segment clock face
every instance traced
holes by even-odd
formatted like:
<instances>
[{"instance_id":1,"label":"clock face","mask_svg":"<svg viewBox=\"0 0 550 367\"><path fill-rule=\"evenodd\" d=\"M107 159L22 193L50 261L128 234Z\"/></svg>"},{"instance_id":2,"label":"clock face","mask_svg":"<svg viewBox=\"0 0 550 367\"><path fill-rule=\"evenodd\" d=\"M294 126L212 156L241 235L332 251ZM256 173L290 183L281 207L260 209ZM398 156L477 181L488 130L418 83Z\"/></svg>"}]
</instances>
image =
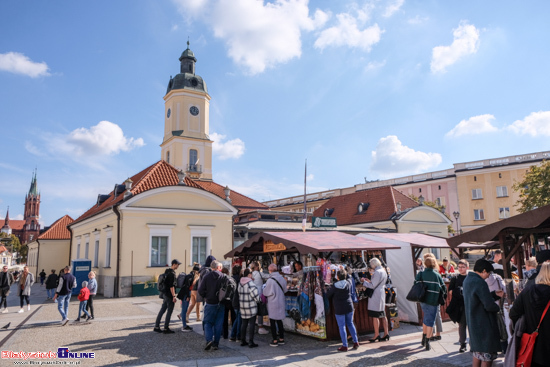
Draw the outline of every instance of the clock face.
<instances>
[{"instance_id":1,"label":"clock face","mask_svg":"<svg viewBox=\"0 0 550 367\"><path fill-rule=\"evenodd\" d=\"M190 113L194 116L197 116L199 114L199 110L198 107L194 106L193 105L190 109Z\"/></svg>"},{"instance_id":2,"label":"clock face","mask_svg":"<svg viewBox=\"0 0 550 367\"><path fill-rule=\"evenodd\" d=\"M170 118L171 114L171 109L169 108L167 112L167 118Z\"/></svg>"}]
</instances>

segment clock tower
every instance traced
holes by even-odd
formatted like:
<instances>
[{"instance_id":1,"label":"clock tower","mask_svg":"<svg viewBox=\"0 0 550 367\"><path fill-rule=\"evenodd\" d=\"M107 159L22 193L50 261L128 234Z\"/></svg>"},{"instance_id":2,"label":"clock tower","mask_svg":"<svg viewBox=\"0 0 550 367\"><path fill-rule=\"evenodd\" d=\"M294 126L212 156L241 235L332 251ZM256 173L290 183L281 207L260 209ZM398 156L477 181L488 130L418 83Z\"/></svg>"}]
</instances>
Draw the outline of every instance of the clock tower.
<instances>
[{"instance_id":1,"label":"clock tower","mask_svg":"<svg viewBox=\"0 0 550 367\"><path fill-rule=\"evenodd\" d=\"M189 40L187 46L179 59L180 63L180 73L170 78L165 97L165 120L163 141L161 145L161 159L184 171L188 177L193 179L212 180L212 142L209 138L209 102L211 98L208 94L206 84L202 78L195 74L195 64L197 60L189 47Z\"/></svg>"}]
</instances>

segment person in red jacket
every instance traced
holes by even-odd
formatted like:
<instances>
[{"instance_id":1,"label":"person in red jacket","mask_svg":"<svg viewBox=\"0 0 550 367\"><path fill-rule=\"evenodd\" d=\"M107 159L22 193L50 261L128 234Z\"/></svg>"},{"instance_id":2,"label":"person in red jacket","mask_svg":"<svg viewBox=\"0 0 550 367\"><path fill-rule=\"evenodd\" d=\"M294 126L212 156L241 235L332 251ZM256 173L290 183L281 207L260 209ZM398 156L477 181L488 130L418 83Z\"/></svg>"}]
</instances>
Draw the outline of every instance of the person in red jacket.
<instances>
[{"instance_id":1,"label":"person in red jacket","mask_svg":"<svg viewBox=\"0 0 550 367\"><path fill-rule=\"evenodd\" d=\"M86 316L86 321L88 321L92 318L88 311L86 311L86 307L88 299L89 299L90 293L89 289L87 288L88 282L83 280L82 284L82 288L80 291L78 298L80 302L78 317L75 321L78 322L80 321L80 315L85 314Z\"/></svg>"},{"instance_id":2,"label":"person in red jacket","mask_svg":"<svg viewBox=\"0 0 550 367\"><path fill-rule=\"evenodd\" d=\"M445 257L443 259L442 265L439 266L439 272L442 276L443 275L450 273L455 273L455 269L454 269L453 265L450 264L448 259L449 258Z\"/></svg>"}]
</instances>

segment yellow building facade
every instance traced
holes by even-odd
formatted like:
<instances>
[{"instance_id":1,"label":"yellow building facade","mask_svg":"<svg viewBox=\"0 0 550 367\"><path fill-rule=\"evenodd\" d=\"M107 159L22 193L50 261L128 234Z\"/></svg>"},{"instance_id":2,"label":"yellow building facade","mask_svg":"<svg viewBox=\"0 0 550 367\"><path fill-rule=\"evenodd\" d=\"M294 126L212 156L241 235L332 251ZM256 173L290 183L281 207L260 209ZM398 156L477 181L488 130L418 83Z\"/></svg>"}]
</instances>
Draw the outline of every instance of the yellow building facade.
<instances>
[{"instance_id":1,"label":"yellow building facade","mask_svg":"<svg viewBox=\"0 0 550 367\"><path fill-rule=\"evenodd\" d=\"M39 281L39 274L43 268L48 276L53 268L56 270L56 274L67 265L70 265L70 232L66 227L74 221L70 216L66 215L56 221L47 229L34 240L28 244L27 265L29 268L29 272L33 273L36 281Z\"/></svg>"},{"instance_id":2,"label":"yellow building facade","mask_svg":"<svg viewBox=\"0 0 550 367\"><path fill-rule=\"evenodd\" d=\"M454 164L455 170L460 212L460 228L465 232L519 214L516 204L520 195L511 188L514 184L523 180L530 167L536 164L540 164L542 160L550 158L550 152L539 152L528 154Z\"/></svg>"}]
</instances>

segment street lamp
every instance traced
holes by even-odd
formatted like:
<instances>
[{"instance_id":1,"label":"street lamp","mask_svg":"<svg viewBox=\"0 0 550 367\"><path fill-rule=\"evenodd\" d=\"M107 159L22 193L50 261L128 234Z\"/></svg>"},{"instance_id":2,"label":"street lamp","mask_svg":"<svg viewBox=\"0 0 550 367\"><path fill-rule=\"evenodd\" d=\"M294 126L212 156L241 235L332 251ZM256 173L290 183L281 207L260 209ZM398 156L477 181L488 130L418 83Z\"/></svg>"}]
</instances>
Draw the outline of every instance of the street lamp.
<instances>
[{"instance_id":1,"label":"street lamp","mask_svg":"<svg viewBox=\"0 0 550 367\"><path fill-rule=\"evenodd\" d=\"M459 231L458 225L459 227L458 221L460 214L458 211L454 211L456 212L453 212L453 215L456 220L457 233L458 235Z\"/></svg>"}]
</instances>

